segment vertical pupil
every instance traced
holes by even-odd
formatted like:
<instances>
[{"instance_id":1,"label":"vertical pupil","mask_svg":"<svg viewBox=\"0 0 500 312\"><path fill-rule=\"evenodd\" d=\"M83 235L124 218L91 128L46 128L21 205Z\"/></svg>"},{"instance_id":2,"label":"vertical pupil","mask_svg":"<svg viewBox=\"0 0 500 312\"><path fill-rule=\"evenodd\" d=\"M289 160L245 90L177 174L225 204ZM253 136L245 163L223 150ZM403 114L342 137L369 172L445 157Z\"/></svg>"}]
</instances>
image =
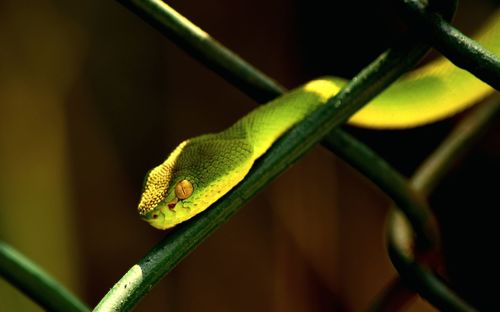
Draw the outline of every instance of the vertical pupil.
<instances>
[{"instance_id":1,"label":"vertical pupil","mask_svg":"<svg viewBox=\"0 0 500 312\"><path fill-rule=\"evenodd\" d=\"M193 189L192 183L187 180L182 180L177 184L175 189L175 193L178 199L185 199L192 195Z\"/></svg>"}]
</instances>

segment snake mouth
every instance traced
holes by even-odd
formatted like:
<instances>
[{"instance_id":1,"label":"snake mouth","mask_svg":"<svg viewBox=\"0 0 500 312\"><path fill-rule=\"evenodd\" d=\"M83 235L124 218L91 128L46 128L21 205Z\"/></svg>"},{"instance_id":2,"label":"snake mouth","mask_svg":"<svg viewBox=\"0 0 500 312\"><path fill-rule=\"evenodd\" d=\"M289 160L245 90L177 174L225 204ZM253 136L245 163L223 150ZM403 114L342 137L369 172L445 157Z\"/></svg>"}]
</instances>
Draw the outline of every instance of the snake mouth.
<instances>
[{"instance_id":1,"label":"snake mouth","mask_svg":"<svg viewBox=\"0 0 500 312\"><path fill-rule=\"evenodd\" d=\"M164 229L165 220L165 216L163 212L159 209L155 208L155 209L149 212L142 216L141 215L142 220L146 221L147 222L152 226L158 229Z\"/></svg>"},{"instance_id":2,"label":"snake mouth","mask_svg":"<svg viewBox=\"0 0 500 312\"><path fill-rule=\"evenodd\" d=\"M155 209L141 216L141 219L148 222L151 222L158 219L164 218L163 214L159 211Z\"/></svg>"},{"instance_id":3,"label":"snake mouth","mask_svg":"<svg viewBox=\"0 0 500 312\"><path fill-rule=\"evenodd\" d=\"M177 210L171 209L167 206L167 203L163 202L155 207L154 209L141 216L142 220L148 222L149 224L157 229L164 230L172 227L179 222L178 219L179 215Z\"/></svg>"}]
</instances>

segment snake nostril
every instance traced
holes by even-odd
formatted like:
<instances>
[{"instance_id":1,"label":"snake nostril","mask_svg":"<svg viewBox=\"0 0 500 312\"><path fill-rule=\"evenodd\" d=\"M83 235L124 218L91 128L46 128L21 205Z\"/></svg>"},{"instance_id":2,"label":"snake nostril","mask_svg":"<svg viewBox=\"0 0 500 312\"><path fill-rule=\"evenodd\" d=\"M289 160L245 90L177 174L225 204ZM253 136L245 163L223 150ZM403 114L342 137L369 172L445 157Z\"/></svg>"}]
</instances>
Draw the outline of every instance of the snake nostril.
<instances>
[{"instance_id":1,"label":"snake nostril","mask_svg":"<svg viewBox=\"0 0 500 312\"><path fill-rule=\"evenodd\" d=\"M157 219L158 218L158 214L153 214L152 217L153 219Z\"/></svg>"}]
</instances>

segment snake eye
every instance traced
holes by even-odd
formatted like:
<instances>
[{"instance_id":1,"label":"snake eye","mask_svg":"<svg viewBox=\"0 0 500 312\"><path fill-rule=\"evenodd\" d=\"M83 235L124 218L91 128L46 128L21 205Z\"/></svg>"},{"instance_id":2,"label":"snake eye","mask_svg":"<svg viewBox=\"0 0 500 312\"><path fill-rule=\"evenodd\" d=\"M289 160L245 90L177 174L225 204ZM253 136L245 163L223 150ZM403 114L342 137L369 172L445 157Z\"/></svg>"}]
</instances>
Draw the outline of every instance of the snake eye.
<instances>
[{"instance_id":1,"label":"snake eye","mask_svg":"<svg viewBox=\"0 0 500 312\"><path fill-rule=\"evenodd\" d=\"M187 198L190 197L193 192L193 187L192 183L187 180L183 179L185 180L182 180L176 185L175 190L175 194L178 199L182 200Z\"/></svg>"}]
</instances>

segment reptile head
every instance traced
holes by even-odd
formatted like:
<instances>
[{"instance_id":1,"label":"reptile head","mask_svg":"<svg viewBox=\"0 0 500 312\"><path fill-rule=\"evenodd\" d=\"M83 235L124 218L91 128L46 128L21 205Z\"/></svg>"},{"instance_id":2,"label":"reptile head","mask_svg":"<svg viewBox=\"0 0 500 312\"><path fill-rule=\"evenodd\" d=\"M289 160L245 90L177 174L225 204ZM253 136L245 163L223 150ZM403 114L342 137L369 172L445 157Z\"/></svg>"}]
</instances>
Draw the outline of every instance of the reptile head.
<instances>
[{"instance_id":1,"label":"reptile head","mask_svg":"<svg viewBox=\"0 0 500 312\"><path fill-rule=\"evenodd\" d=\"M199 178L191 175L185 169L192 166L186 158L186 153L189 149L190 144L189 140L180 144L170 155L165 162L154 168L147 174L144 183L142 195L138 207L138 211L142 218L156 228L161 229L167 229L190 217L190 207L194 205L189 199L193 194Z\"/></svg>"},{"instance_id":2,"label":"reptile head","mask_svg":"<svg viewBox=\"0 0 500 312\"><path fill-rule=\"evenodd\" d=\"M216 135L206 135L182 142L170 155L165 162L151 170L146 176L140 202L138 206L138 211L142 218L156 228L161 229L167 229L194 216L207 208L226 193L240 181L248 171L252 163L248 164L246 153L241 154L241 142L230 140L222 139ZM233 146L238 146L237 150Z\"/></svg>"}]
</instances>

